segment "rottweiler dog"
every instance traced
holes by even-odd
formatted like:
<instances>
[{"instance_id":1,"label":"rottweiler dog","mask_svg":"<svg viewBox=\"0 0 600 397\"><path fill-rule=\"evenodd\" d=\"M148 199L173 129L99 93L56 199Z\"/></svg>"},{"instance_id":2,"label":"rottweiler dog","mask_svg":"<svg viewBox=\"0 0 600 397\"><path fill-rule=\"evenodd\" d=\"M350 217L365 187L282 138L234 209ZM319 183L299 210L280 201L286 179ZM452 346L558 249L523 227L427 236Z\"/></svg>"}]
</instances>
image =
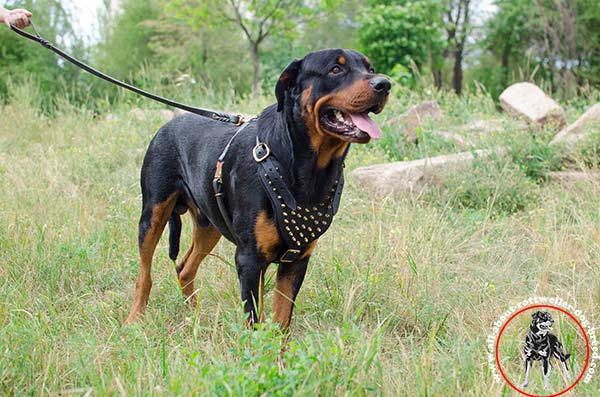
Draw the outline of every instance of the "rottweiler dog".
<instances>
[{"instance_id":1,"label":"rottweiler dog","mask_svg":"<svg viewBox=\"0 0 600 397\"><path fill-rule=\"evenodd\" d=\"M549 390L549 379L552 366L550 361L553 356L561 362L563 371L567 380L571 381L571 376L569 371L567 362L571 355L564 352L562 345L558 338L550 332L554 322L549 312L543 312L537 311L532 314L532 320L529 331L526 336L524 347L525 361L525 380L521 387L526 388L529 383L531 367L534 361L541 361L544 380L544 388Z\"/></svg>"},{"instance_id":2,"label":"rottweiler dog","mask_svg":"<svg viewBox=\"0 0 600 397\"><path fill-rule=\"evenodd\" d=\"M343 184L344 159L351 143L366 143L381 136L381 130L368 114L381 112L386 103L391 86L389 79L375 71L368 58L354 50L329 49L309 53L303 58L292 61L281 74L275 89L277 103L264 109L257 118L240 127L189 113L172 120L159 130L149 145L141 171L142 209L139 225L140 268L132 307L126 323L135 322L147 305L152 284L151 265L155 248L167 223L169 227L169 256L175 261L178 256L182 214L189 212L193 223L192 244L176 267L183 294L192 305L196 305L194 281L200 263L223 236L236 245L235 261L248 324L261 321L265 271L270 263L278 263L273 304L273 318L284 330L288 330L295 300L304 279L309 259L319 237L329 226L336 211Z\"/></svg>"}]
</instances>

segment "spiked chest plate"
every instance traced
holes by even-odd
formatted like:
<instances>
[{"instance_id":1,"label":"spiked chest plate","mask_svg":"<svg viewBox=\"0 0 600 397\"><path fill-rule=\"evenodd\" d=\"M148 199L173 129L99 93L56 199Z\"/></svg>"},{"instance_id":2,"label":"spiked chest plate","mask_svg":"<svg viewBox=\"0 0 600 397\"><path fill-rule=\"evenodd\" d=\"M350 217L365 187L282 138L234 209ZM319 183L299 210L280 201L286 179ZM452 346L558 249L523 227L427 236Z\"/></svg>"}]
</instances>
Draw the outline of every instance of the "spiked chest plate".
<instances>
[{"instance_id":1,"label":"spiked chest plate","mask_svg":"<svg viewBox=\"0 0 600 397\"><path fill-rule=\"evenodd\" d=\"M287 177L281 173L282 166L270 152L266 144L257 142L252 154L259 165L257 172L262 185L271 202L279 232L286 243L288 249L278 261L283 262L292 262L298 259L305 251L309 244L317 239L328 229L331 224L333 217L337 212L344 184L342 166L338 175L331 180L322 198L315 203L298 203L288 186Z\"/></svg>"}]
</instances>

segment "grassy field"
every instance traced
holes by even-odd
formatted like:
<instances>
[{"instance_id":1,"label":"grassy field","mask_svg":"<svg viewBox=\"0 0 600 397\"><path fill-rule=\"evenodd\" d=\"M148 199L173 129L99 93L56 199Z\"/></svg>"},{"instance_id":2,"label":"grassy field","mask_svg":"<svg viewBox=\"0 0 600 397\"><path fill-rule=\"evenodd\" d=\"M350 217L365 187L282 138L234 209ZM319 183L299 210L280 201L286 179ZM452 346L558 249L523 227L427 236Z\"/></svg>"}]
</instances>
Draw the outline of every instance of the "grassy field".
<instances>
[{"instance_id":1,"label":"grassy field","mask_svg":"<svg viewBox=\"0 0 600 397\"><path fill-rule=\"evenodd\" d=\"M129 327L122 326L131 302L137 273L137 223L141 204L138 177L145 148L161 123L158 117L139 122L129 115L130 106L124 104L107 117L64 105L51 118L35 111L35 91L22 89L11 103L0 108L0 395L303 395L518 396L505 383L495 383L487 366L486 338L494 322L510 305L534 295L559 296L580 308L596 324L600 324L598 313L600 268L600 185L594 181L564 184L544 180L548 171L566 167L597 166L597 152L592 144L569 157L548 146L552 131L522 132L481 93L456 97L439 95L445 118L423 129L419 149L403 144L392 127L384 127L384 142L351 148L346 169L395 159L410 159L457 151L456 145L434 134L436 129L451 130L468 137L458 126L479 119L498 118L504 127L500 133L469 136L478 148L506 145L513 149L508 156L477 162L471 171L449 176L444 183L429 188L419 196L391 196L377 200L349 177L340 211L332 228L320 241L298 299L282 372L276 364L284 337L269 322L255 332L245 330L231 243L222 240L213 252L223 259L209 256L201 266L196 283L202 310L192 310L184 303L164 238L159 247L153 267L154 286L144 321ZM421 98L400 92L378 121L388 120ZM571 395L598 396L600 387L599 375L588 384L579 384ZM570 122L591 102L566 104ZM243 102L237 110L255 112L269 99L257 103ZM268 271L266 305L269 309L275 265ZM540 391L541 375L535 366L530 392ZM562 386L557 377L552 383L555 393ZM181 238L186 246L189 221Z\"/></svg>"}]
</instances>

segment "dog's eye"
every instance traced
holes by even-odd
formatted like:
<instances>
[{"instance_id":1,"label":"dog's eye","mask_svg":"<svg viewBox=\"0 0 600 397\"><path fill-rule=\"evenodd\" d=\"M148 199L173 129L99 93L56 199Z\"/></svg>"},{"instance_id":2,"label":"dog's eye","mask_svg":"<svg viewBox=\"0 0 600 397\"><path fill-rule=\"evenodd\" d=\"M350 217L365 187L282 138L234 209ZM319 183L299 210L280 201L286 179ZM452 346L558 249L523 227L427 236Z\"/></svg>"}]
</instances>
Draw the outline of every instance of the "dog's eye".
<instances>
[{"instance_id":1,"label":"dog's eye","mask_svg":"<svg viewBox=\"0 0 600 397\"><path fill-rule=\"evenodd\" d=\"M342 72L342 68L339 66L338 65L334 66L330 71L330 74L338 74Z\"/></svg>"},{"instance_id":2,"label":"dog's eye","mask_svg":"<svg viewBox=\"0 0 600 397\"><path fill-rule=\"evenodd\" d=\"M371 65L368 69L369 73L371 74L375 74L375 70Z\"/></svg>"}]
</instances>

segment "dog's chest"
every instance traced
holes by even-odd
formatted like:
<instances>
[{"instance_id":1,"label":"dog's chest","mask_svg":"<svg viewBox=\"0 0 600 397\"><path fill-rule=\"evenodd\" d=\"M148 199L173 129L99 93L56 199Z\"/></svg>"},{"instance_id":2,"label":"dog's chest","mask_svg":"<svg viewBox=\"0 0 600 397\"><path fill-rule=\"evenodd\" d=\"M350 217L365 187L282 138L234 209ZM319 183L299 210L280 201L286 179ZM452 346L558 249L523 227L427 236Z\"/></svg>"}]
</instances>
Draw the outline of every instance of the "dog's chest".
<instances>
[{"instance_id":1,"label":"dog's chest","mask_svg":"<svg viewBox=\"0 0 600 397\"><path fill-rule=\"evenodd\" d=\"M535 360L545 359L550 356L551 350L550 341L547 335L543 336L536 335L530 332L529 332L526 338L525 348L526 352L528 350L531 352L530 357Z\"/></svg>"},{"instance_id":2,"label":"dog's chest","mask_svg":"<svg viewBox=\"0 0 600 397\"><path fill-rule=\"evenodd\" d=\"M280 258L280 262L291 262L301 257L311 243L316 240L327 231L338 208L344 183L342 167L325 185L320 195L308 201L295 199L294 191L290 188L288 180L282 166L273 155L261 158L259 153L260 165L258 171L261 184L271 203L279 233L282 238L286 250Z\"/></svg>"},{"instance_id":3,"label":"dog's chest","mask_svg":"<svg viewBox=\"0 0 600 397\"><path fill-rule=\"evenodd\" d=\"M300 248L309 244L320 237L329 228L334 215L332 202L321 202L317 204L303 204L297 205L296 209L282 208L278 217L276 216L281 233L283 233L290 247L296 247Z\"/></svg>"}]
</instances>

